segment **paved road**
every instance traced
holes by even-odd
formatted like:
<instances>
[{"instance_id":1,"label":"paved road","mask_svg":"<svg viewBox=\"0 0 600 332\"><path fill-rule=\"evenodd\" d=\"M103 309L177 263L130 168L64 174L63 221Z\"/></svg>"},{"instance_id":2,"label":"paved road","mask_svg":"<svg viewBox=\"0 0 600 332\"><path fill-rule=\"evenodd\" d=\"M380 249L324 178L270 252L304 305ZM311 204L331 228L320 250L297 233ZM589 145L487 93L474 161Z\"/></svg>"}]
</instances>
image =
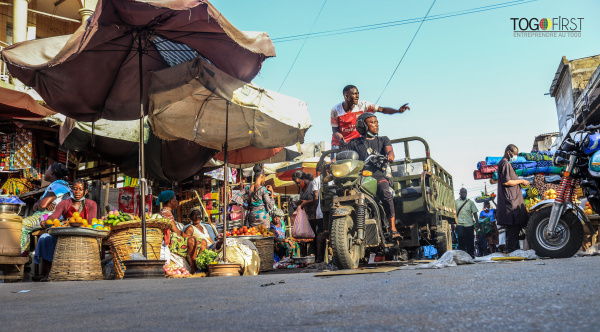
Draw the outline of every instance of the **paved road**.
<instances>
[{"instance_id":1,"label":"paved road","mask_svg":"<svg viewBox=\"0 0 600 332\"><path fill-rule=\"evenodd\" d=\"M478 264L437 270L399 270L388 273L321 278L308 273L229 278L170 279L76 282L0 284L0 331L25 331L34 329L48 331L95 330L128 330L143 331L174 330L302 330L365 330L442 331L598 331L600 324L600 257L553 260ZM266 287L260 285L285 279L282 284ZM31 290L25 293L16 293L22 290Z\"/></svg>"}]
</instances>

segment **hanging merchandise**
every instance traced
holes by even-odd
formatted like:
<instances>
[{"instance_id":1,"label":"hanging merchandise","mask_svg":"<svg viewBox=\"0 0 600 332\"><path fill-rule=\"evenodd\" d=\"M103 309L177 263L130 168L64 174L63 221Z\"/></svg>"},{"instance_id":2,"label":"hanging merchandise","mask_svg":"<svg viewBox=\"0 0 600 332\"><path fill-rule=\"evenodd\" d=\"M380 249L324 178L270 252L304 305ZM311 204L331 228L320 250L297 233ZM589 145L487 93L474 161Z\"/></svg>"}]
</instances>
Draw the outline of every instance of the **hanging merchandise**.
<instances>
[{"instance_id":1,"label":"hanging merchandise","mask_svg":"<svg viewBox=\"0 0 600 332\"><path fill-rule=\"evenodd\" d=\"M8 178L1 188L2 194L9 195L20 195L27 192L31 191L32 187L33 187L31 183L25 179L17 178Z\"/></svg>"},{"instance_id":2,"label":"hanging merchandise","mask_svg":"<svg viewBox=\"0 0 600 332\"><path fill-rule=\"evenodd\" d=\"M31 131L23 129L17 129L15 133L0 135L0 154L1 158L0 165L3 169L12 171L31 167L33 150L33 135Z\"/></svg>"}]
</instances>

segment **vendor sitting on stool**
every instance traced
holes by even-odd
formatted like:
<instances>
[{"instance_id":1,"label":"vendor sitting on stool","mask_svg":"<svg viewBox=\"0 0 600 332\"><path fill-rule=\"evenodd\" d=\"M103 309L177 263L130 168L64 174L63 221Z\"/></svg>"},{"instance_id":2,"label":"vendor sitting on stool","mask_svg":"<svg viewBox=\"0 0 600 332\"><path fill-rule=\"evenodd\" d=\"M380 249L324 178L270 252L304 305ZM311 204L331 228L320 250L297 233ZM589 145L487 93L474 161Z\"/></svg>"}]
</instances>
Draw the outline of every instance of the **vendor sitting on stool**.
<instances>
[{"instance_id":1,"label":"vendor sitting on stool","mask_svg":"<svg viewBox=\"0 0 600 332\"><path fill-rule=\"evenodd\" d=\"M202 212L198 207L194 207L191 211L190 216L191 223L185 226L184 233L189 236L196 238L199 243L200 252L206 249L215 243L215 239L207 227L201 224L202 218Z\"/></svg>"},{"instance_id":2,"label":"vendor sitting on stool","mask_svg":"<svg viewBox=\"0 0 600 332\"><path fill-rule=\"evenodd\" d=\"M156 206L163 202L163 207L159 214L164 218L167 219L171 222L171 228L166 230L165 231L164 241L169 249L171 254L175 254L187 259L189 264L192 269L189 273L194 273L195 262L197 254L197 242L194 237L186 234L179 229L176 221L172 213L173 208L176 210L179 205L174 192L171 190L166 190L159 194Z\"/></svg>"},{"instance_id":3,"label":"vendor sitting on stool","mask_svg":"<svg viewBox=\"0 0 600 332\"><path fill-rule=\"evenodd\" d=\"M87 182L82 179L78 179L73 183L72 190L72 196L68 199L63 200L57 205L55 210L48 218L48 220L61 219L66 220L72 217L85 219L90 221L97 216L97 205L94 201L84 198L88 192L87 187ZM57 241L57 237L52 236L46 233L39 238L35 252L34 261L36 264L40 264L40 257L44 263L42 266L42 273L46 278L50 271L52 265L53 257ZM46 221L41 223L43 228L47 228Z\"/></svg>"},{"instance_id":4,"label":"vendor sitting on stool","mask_svg":"<svg viewBox=\"0 0 600 332\"><path fill-rule=\"evenodd\" d=\"M272 221L270 227L271 231L274 235L274 252L280 259L287 256L288 258L293 253L294 243L292 240L286 239L284 226L282 222L282 219L284 215L283 211L277 208L276 208L271 211Z\"/></svg>"}]
</instances>

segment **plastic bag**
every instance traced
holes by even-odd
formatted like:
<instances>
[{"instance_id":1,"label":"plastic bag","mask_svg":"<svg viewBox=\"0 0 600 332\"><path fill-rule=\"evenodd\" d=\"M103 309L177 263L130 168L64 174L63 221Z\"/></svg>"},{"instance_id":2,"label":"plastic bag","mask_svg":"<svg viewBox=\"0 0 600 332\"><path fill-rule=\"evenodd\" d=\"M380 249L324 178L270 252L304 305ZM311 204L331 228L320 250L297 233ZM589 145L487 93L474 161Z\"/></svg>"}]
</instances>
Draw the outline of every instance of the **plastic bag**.
<instances>
[{"instance_id":1,"label":"plastic bag","mask_svg":"<svg viewBox=\"0 0 600 332\"><path fill-rule=\"evenodd\" d=\"M507 255L509 257L521 257L526 259L527 260L532 260L539 259L540 257L536 255L535 251L533 249L527 250L520 250L520 249L512 252Z\"/></svg>"},{"instance_id":2,"label":"plastic bag","mask_svg":"<svg viewBox=\"0 0 600 332\"><path fill-rule=\"evenodd\" d=\"M452 250L445 253L437 260L433 262L416 267L425 269L432 268L432 269L448 267L453 267L459 265L467 264L471 264L475 263L474 259L470 255L464 251L460 250Z\"/></svg>"},{"instance_id":3,"label":"plastic bag","mask_svg":"<svg viewBox=\"0 0 600 332\"><path fill-rule=\"evenodd\" d=\"M293 217L293 221L292 236L295 238L314 238L315 235L310 225L308 217L306 213L302 208L298 207L294 213Z\"/></svg>"}]
</instances>

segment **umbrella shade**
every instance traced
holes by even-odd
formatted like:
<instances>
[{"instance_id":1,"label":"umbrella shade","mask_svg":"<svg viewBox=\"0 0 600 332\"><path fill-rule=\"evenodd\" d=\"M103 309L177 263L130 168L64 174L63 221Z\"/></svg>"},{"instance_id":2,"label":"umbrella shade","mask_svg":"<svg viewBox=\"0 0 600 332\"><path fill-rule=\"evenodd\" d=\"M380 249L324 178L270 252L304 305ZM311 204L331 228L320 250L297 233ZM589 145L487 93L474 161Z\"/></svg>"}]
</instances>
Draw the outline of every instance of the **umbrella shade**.
<instances>
[{"instance_id":1,"label":"umbrella shade","mask_svg":"<svg viewBox=\"0 0 600 332\"><path fill-rule=\"evenodd\" d=\"M163 139L186 139L207 147L220 150L225 141L226 131L226 114L229 114L229 129L227 142L229 149L237 149L252 146L263 149L294 145L297 142L303 142L305 133L311 125L306 103L297 99L263 89L253 84L248 84L220 70L203 59L199 57L178 65L152 74L150 93L151 111L149 115L150 121L156 135Z\"/></svg>"},{"instance_id":2,"label":"umbrella shade","mask_svg":"<svg viewBox=\"0 0 600 332\"><path fill-rule=\"evenodd\" d=\"M92 132L91 123L78 122L67 118L61 126L60 131L60 141L63 146L71 150L78 151L92 150L105 160L116 164L125 169L137 169L139 165L139 131L138 120L128 121L119 121L99 120L94 127L94 135L92 139ZM150 152L145 154L146 169L152 175L160 180L178 181L188 178L202 170L205 164L217 151L200 146L195 143L183 140L165 141L157 138L151 131L147 131L145 149Z\"/></svg>"},{"instance_id":3,"label":"umbrella shade","mask_svg":"<svg viewBox=\"0 0 600 332\"><path fill-rule=\"evenodd\" d=\"M291 181L283 181L277 178L274 174L268 175L265 180L265 185L271 185L276 193L291 195L299 194L299 189L295 182Z\"/></svg>"},{"instance_id":4,"label":"umbrella shade","mask_svg":"<svg viewBox=\"0 0 600 332\"><path fill-rule=\"evenodd\" d=\"M147 89L150 84L150 71L160 70L197 54L204 56L226 73L248 83L258 73L265 58L275 55L273 44L266 33L239 31L216 10L208 1L188 0L157 1L110 0L99 0L94 15L72 35L27 41L4 49L2 57L12 75L28 86L33 87L54 110L80 121L94 121L101 118L115 120L131 120L140 118L139 82L141 75L144 89L143 100L147 112ZM143 49L141 67L138 59L138 50Z\"/></svg>"},{"instance_id":5,"label":"umbrella shade","mask_svg":"<svg viewBox=\"0 0 600 332\"><path fill-rule=\"evenodd\" d=\"M28 94L26 93L6 88L0 87L0 117L5 118L28 119L40 119L55 114L55 112L41 105Z\"/></svg>"},{"instance_id":6,"label":"umbrella shade","mask_svg":"<svg viewBox=\"0 0 600 332\"><path fill-rule=\"evenodd\" d=\"M278 179L284 181L292 181L292 176L294 172L299 170L305 173L312 173L316 178L316 171L318 160L320 158L308 158L306 160L283 167L276 170L276 174Z\"/></svg>"},{"instance_id":7,"label":"umbrella shade","mask_svg":"<svg viewBox=\"0 0 600 332\"><path fill-rule=\"evenodd\" d=\"M286 148L262 149L256 148L252 146L249 146L244 148L228 151L228 159L230 164L242 165L244 169L245 164L258 163L262 164L269 163L276 163L293 160L301 154ZM224 152L219 152L213 158L224 162Z\"/></svg>"}]
</instances>

